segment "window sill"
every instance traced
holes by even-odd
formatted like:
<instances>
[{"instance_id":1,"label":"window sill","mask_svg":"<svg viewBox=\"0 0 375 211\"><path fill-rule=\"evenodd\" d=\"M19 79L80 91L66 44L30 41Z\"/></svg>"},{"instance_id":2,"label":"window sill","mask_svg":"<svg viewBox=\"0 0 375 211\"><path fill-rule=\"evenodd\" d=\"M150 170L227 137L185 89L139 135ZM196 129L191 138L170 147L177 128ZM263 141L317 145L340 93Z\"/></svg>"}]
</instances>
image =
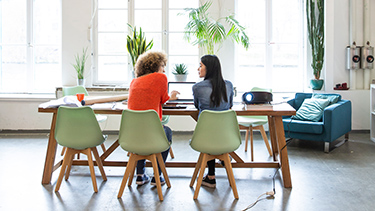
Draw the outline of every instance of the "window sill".
<instances>
[{"instance_id":1,"label":"window sill","mask_svg":"<svg viewBox=\"0 0 375 211\"><path fill-rule=\"evenodd\" d=\"M26 101L24 100L31 101L44 101L51 100L56 98L54 93L50 93L52 94L0 94L0 101Z\"/></svg>"}]
</instances>

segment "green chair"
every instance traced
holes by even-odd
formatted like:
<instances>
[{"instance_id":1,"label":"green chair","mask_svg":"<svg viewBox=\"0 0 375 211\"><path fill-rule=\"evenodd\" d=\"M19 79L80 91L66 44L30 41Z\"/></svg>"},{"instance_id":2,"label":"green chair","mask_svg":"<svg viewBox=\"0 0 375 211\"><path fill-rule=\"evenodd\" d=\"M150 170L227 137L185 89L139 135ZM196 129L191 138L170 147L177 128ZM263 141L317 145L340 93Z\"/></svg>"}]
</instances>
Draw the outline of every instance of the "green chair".
<instances>
[{"instance_id":1,"label":"green chair","mask_svg":"<svg viewBox=\"0 0 375 211\"><path fill-rule=\"evenodd\" d=\"M168 123L170 118L170 116L168 115L162 115L162 119L161 121L162 125L164 125ZM172 159L174 158L174 154L172 150L172 147L170 147L169 153ZM129 153L126 155L128 156L131 154Z\"/></svg>"},{"instance_id":2,"label":"green chair","mask_svg":"<svg viewBox=\"0 0 375 211\"><path fill-rule=\"evenodd\" d=\"M200 115L193 134L190 144L192 148L200 153L200 155L197 163L190 183L190 187L193 187L196 178L199 171L195 193L193 198L197 199L207 161L214 159L219 159L224 161L225 167L230 185L233 191L234 197L238 199L238 195L229 154L237 149L241 143L241 137L235 111L231 110L221 111L214 111L204 110Z\"/></svg>"},{"instance_id":3,"label":"green chair","mask_svg":"<svg viewBox=\"0 0 375 211\"><path fill-rule=\"evenodd\" d=\"M155 181L156 180L158 195L161 202L163 198L158 168L158 163L163 174L168 188L172 187L171 186L162 157L161 152L167 150L170 146L158 115L154 110L137 111L131 110L124 110L122 114L118 141L121 148L130 153L130 155L124 176L120 188L117 198L121 198L128 179L128 186L131 186L136 166L138 160L146 159L151 161L154 172Z\"/></svg>"},{"instance_id":4,"label":"green chair","mask_svg":"<svg viewBox=\"0 0 375 211\"><path fill-rule=\"evenodd\" d=\"M266 133L263 126L264 125L268 123L268 117L266 116L238 116L237 118L239 125L240 130L246 130L245 141L245 152L247 152L249 136L250 134L250 143L251 157L251 161L255 160L254 159L253 142L253 130L259 130L266 145L269 155L272 156L272 152L269 143ZM261 88L257 87L253 87L251 91L253 91L272 92L272 90L270 89Z\"/></svg>"},{"instance_id":5,"label":"green chair","mask_svg":"<svg viewBox=\"0 0 375 211\"><path fill-rule=\"evenodd\" d=\"M93 187L95 192L98 192L92 156L93 152L98 167L101 173L103 180L106 181L107 179L104 171L102 162L98 154L96 147L103 143L105 139L102 133L93 111L90 107L70 107L60 106L57 113L55 131L55 138L58 143L66 148L67 150L64 157L61 169L54 192L58 192L63 178L65 174L65 180L68 180L74 155L78 153L82 153L87 155Z\"/></svg>"},{"instance_id":6,"label":"green chair","mask_svg":"<svg viewBox=\"0 0 375 211\"><path fill-rule=\"evenodd\" d=\"M86 95L84 96L88 96L89 95L85 87L81 86L75 86L73 87L63 87L62 90L62 95L64 96L68 96L75 95L79 93L82 93ZM98 122L101 123L106 121L107 120L107 116L98 114L95 114L95 116ZM104 153L106 150L105 145L103 144L101 144L101 147ZM61 154L63 156L66 149L66 148L63 148ZM79 159L79 154L77 156Z\"/></svg>"}]
</instances>

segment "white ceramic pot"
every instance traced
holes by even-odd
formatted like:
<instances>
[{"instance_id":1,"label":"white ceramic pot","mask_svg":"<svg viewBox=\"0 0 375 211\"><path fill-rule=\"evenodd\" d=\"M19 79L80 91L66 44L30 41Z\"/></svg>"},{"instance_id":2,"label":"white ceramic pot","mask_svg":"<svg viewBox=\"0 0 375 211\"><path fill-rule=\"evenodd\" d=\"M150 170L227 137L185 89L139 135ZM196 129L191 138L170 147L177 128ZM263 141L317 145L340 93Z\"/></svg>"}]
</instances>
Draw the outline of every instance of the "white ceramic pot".
<instances>
[{"instance_id":1,"label":"white ceramic pot","mask_svg":"<svg viewBox=\"0 0 375 211\"><path fill-rule=\"evenodd\" d=\"M77 85L84 86L85 86L85 79L77 79Z\"/></svg>"},{"instance_id":2,"label":"white ceramic pot","mask_svg":"<svg viewBox=\"0 0 375 211\"><path fill-rule=\"evenodd\" d=\"M182 74L184 75L180 74L178 75L173 75L175 76L175 80L181 82L185 82L187 79L187 74Z\"/></svg>"}]
</instances>

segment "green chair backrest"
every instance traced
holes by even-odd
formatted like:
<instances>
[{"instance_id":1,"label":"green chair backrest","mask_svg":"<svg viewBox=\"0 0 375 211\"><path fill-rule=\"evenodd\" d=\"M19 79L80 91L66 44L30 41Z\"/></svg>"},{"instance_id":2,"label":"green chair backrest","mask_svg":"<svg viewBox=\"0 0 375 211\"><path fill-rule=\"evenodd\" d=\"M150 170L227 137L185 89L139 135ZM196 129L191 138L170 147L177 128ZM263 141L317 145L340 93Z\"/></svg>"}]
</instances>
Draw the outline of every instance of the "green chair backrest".
<instances>
[{"instance_id":1,"label":"green chair backrest","mask_svg":"<svg viewBox=\"0 0 375 211\"><path fill-rule=\"evenodd\" d=\"M75 149L82 149L89 148L100 145L104 142L104 138L102 132L94 114L93 110L89 107L85 106L81 107L70 107L60 106L57 113L55 131L55 138L58 143L63 146Z\"/></svg>"},{"instance_id":2,"label":"green chair backrest","mask_svg":"<svg viewBox=\"0 0 375 211\"><path fill-rule=\"evenodd\" d=\"M128 109L123 111L121 119L120 129L119 136L119 143L122 148L126 151L140 155L149 155L162 152L166 150L171 146L166 136L162 125L159 117L155 110L149 110L137 111Z\"/></svg>"},{"instance_id":3,"label":"green chair backrest","mask_svg":"<svg viewBox=\"0 0 375 211\"><path fill-rule=\"evenodd\" d=\"M87 95L88 97L88 93L85 87L81 86L75 86L73 87L64 87L62 88L62 92L63 96L74 95L76 95L78 93L84 93L86 97Z\"/></svg>"},{"instance_id":4,"label":"green chair backrest","mask_svg":"<svg viewBox=\"0 0 375 211\"><path fill-rule=\"evenodd\" d=\"M204 110L200 115L193 134L190 144L193 149L197 151L213 155L218 155L235 151L239 147L241 143L241 138L238 124L235 111L231 110L221 111L216 111Z\"/></svg>"},{"instance_id":5,"label":"green chair backrest","mask_svg":"<svg viewBox=\"0 0 375 211\"><path fill-rule=\"evenodd\" d=\"M266 88L256 87L254 87L250 90L252 91L267 92L268 92L272 93L272 89Z\"/></svg>"}]
</instances>

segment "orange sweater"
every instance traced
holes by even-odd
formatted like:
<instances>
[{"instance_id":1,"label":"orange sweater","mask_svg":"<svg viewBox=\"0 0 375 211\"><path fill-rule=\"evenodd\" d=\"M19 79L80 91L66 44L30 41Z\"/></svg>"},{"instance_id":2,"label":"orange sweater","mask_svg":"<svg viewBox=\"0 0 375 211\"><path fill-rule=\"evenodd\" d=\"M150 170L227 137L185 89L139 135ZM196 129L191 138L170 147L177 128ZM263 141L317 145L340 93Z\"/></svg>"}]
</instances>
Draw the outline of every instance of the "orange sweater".
<instances>
[{"instance_id":1,"label":"orange sweater","mask_svg":"<svg viewBox=\"0 0 375 211\"><path fill-rule=\"evenodd\" d=\"M151 74L145 75L138 78L133 79L130 85L128 101L128 108L132 110L145 110L154 109L159 115L161 121L162 118L162 105L170 98L168 94L168 84L166 75L162 73L153 73Z\"/></svg>"}]
</instances>

